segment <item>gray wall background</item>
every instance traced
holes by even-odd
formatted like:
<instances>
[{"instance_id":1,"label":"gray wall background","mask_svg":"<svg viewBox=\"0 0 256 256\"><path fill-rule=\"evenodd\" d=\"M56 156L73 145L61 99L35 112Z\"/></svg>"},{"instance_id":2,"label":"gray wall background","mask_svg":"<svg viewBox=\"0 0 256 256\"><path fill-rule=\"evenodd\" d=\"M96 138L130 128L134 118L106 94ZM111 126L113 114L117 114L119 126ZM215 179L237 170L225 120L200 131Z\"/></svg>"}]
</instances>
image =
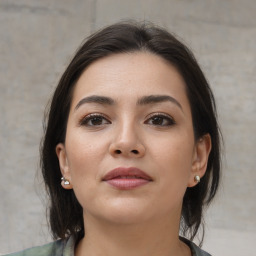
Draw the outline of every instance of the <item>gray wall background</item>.
<instances>
[{"instance_id":1,"label":"gray wall background","mask_svg":"<svg viewBox=\"0 0 256 256\"><path fill-rule=\"evenodd\" d=\"M139 20L149 20L174 32L193 50L207 77L216 96L221 126L224 136L226 153L224 157L222 186L217 198L208 211L205 242L204 247L214 255L255 255L256 223L256 171L255 167L256 123L256 0L133 0L125 1L103 0L0 0L0 121L0 253L10 252L41 244L51 240L45 218L45 205L44 190L38 168L38 148L42 132L42 119L45 106L60 76L76 49L85 37L98 28L123 19L132 18Z\"/></svg>"}]
</instances>

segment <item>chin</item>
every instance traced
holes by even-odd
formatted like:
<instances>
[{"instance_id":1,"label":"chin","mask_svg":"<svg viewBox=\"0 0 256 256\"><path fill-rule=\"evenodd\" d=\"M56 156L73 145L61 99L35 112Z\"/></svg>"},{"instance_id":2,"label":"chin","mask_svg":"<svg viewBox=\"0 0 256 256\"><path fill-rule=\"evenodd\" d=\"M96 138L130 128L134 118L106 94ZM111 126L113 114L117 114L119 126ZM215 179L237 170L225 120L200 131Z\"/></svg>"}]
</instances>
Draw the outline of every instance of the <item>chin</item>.
<instances>
[{"instance_id":1,"label":"chin","mask_svg":"<svg viewBox=\"0 0 256 256\"><path fill-rule=\"evenodd\" d=\"M130 202L133 200L128 201L123 199L121 203L116 202L112 204L110 203L101 208L101 210L97 211L94 212L97 213L97 217L111 223L120 225L124 224L125 225L137 224L146 221L151 218L150 217L150 211L147 207L143 207L143 205L134 202ZM151 210L152 212L152 207Z\"/></svg>"},{"instance_id":2,"label":"chin","mask_svg":"<svg viewBox=\"0 0 256 256\"><path fill-rule=\"evenodd\" d=\"M111 216L105 216L106 220L111 223L113 224L120 225L134 225L147 221L147 216L144 215L146 214L132 213L116 212L117 213L112 213Z\"/></svg>"}]
</instances>

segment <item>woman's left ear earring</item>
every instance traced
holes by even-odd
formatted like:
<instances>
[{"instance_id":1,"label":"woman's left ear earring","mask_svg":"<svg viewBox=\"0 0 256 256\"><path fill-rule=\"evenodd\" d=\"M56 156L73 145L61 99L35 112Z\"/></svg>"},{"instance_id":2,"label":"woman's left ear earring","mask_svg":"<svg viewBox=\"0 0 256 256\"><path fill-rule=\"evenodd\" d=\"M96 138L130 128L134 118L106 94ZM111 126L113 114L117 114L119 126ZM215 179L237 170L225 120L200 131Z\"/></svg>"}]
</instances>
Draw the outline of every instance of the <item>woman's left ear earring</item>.
<instances>
[{"instance_id":1,"label":"woman's left ear earring","mask_svg":"<svg viewBox=\"0 0 256 256\"><path fill-rule=\"evenodd\" d=\"M70 185L70 182L64 177L62 177L61 180L62 181L64 182L64 185Z\"/></svg>"},{"instance_id":2,"label":"woman's left ear earring","mask_svg":"<svg viewBox=\"0 0 256 256\"><path fill-rule=\"evenodd\" d=\"M200 176L199 175L195 175L194 180L195 182L199 183L200 181Z\"/></svg>"}]
</instances>

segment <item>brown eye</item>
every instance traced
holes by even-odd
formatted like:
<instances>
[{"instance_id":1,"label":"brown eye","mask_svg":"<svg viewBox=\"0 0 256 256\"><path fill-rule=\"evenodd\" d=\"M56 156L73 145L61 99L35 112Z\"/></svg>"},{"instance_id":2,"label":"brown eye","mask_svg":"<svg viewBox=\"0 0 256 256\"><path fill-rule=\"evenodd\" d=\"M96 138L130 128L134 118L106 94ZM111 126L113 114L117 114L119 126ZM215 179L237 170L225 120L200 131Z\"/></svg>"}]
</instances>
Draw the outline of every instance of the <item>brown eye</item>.
<instances>
[{"instance_id":1,"label":"brown eye","mask_svg":"<svg viewBox=\"0 0 256 256\"><path fill-rule=\"evenodd\" d=\"M161 114L156 114L158 115L154 115L148 119L147 120L145 123L150 125L159 126L170 126L174 124L175 124L174 119L169 116Z\"/></svg>"},{"instance_id":2,"label":"brown eye","mask_svg":"<svg viewBox=\"0 0 256 256\"><path fill-rule=\"evenodd\" d=\"M105 118L104 116L100 115L96 115L92 114L94 115L89 115L82 119L80 123L80 124L84 126L88 126L92 127L95 126L99 126L107 124L110 124L110 121Z\"/></svg>"}]
</instances>

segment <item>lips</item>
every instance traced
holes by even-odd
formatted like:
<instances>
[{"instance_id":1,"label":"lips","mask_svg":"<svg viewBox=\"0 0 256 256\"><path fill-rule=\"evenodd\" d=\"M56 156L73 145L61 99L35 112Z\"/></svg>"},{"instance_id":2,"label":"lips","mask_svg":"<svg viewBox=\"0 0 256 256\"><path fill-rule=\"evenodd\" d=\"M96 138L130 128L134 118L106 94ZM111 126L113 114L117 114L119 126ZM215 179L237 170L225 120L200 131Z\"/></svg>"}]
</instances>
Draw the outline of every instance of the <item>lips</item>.
<instances>
[{"instance_id":1,"label":"lips","mask_svg":"<svg viewBox=\"0 0 256 256\"><path fill-rule=\"evenodd\" d=\"M133 189L147 184L152 181L152 178L140 169L133 167L128 168L121 167L117 168L116 168L109 172L103 177L103 181L114 187L118 189L124 190Z\"/></svg>"}]
</instances>

